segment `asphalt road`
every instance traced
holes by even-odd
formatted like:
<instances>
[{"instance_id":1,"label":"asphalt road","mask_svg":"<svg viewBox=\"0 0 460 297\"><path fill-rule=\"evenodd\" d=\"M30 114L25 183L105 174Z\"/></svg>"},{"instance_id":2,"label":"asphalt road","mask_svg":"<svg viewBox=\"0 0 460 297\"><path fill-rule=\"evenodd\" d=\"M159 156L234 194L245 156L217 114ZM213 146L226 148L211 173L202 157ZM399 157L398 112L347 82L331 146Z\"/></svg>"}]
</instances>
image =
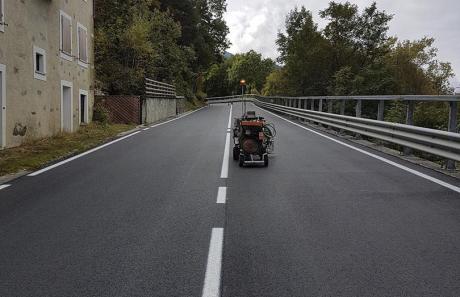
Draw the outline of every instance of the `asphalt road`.
<instances>
[{"instance_id":1,"label":"asphalt road","mask_svg":"<svg viewBox=\"0 0 460 297\"><path fill-rule=\"evenodd\" d=\"M460 194L447 188L258 110L277 126L276 154L271 155L269 168L239 168L235 162L223 160L230 106L220 105L206 108L187 116L139 133L33 177L27 176L12 182L10 187L0 190L0 296L218 296L229 297L354 296L429 296L460 297ZM378 153L371 152L456 186L459 182ZM240 105L234 104L233 115L240 115Z\"/></svg>"}]
</instances>

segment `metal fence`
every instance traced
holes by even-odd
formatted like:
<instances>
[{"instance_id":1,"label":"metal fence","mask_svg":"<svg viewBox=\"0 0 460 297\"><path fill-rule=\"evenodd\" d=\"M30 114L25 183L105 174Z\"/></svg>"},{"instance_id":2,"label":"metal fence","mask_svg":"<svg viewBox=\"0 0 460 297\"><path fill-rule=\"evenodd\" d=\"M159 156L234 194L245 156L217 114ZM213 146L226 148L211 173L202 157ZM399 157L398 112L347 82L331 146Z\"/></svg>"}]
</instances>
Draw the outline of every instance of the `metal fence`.
<instances>
[{"instance_id":1,"label":"metal fence","mask_svg":"<svg viewBox=\"0 0 460 297\"><path fill-rule=\"evenodd\" d=\"M455 161L460 161L460 136L457 132L457 120L459 95L453 96L342 96L316 97L266 97L251 95L246 95L246 99L250 100L260 107L279 113L346 131L370 137L403 146L405 154L411 154L413 149L448 159L446 165L448 169L455 169ZM448 131L444 131L413 126L414 120L415 103L419 101L432 102L449 102L449 114ZM405 124L392 123L383 121L384 117L384 107L386 101L401 101L406 103L406 117ZM362 101L378 101L377 119L368 119L362 118ZM241 96L209 98L207 103L211 104L243 101ZM355 116L345 116L345 109L346 101L353 101L355 105ZM333 104L336 100L340 102L340 109L339 114L333 114Z\"/></svg>"}]
</instances>

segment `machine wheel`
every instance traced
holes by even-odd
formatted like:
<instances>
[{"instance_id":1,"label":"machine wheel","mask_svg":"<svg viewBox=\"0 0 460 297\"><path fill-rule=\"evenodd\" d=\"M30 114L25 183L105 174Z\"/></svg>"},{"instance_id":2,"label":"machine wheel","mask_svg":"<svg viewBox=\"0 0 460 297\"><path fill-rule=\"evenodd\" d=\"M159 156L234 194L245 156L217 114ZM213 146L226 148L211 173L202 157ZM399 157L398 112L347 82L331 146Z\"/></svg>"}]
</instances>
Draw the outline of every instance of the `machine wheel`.
<instances>
[{"instance_id":1,"label":"machine wheel","mask_svg":"<svg viewBox=\"0 0 460 297\"><path fill-rule=\"evenodd\" d=\"M245 156L242 154L240 154L239 157L239 167L243 167L244 166Z\"/></svg>"},{"instance_id":2,"label":"machine wheel","mask_svg":"<svg viewBox=\"0 0 460 297\"><path fill-rule=\"evenodd\" d=\"M268 154L265 154L263 158L264 162L264 167L268 167L269 161Z\"/></svg>"},{"instance_id":3,"label":"machine wheel","mask_svg":"<svg viewBox=\"0 0 460 297\"><path fill-rule=\"evenodd\" d=\"M233 149L233 160L238 161L239 159L240 152L240 148L238 146L234 146Z\"/></svg>"}]
</instances>

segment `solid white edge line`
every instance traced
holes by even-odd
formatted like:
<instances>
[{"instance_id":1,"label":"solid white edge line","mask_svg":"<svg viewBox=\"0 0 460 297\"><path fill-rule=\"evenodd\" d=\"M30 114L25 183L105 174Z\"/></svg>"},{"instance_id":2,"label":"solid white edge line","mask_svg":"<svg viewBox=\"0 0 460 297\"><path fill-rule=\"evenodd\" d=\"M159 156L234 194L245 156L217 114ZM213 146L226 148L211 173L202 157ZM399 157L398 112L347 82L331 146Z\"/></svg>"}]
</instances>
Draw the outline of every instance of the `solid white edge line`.
<instances>
[{"instance_id":1,"label":"solid white edge line","mask_svg":"<svg viewBox=\"0 0 460 297\"><path fill-rule=\"evenodd\" d=\"M284 118L284 117L280 116L260 107L256 106L258 108L274 116L284 120L303 129L320 136L337 143L354 150L376 159L398 168L415 175L425 179L442 186L458 193L460 193L460 187L453 185L438 179L405 166L372 153L366 151L343 142L303 126L299 124Z\"/></svg>"},{"instance_id":2,"label":"solid white edge line","mask_svg":"<svg viewBox=\"0 0 460 297\"><path fill-rule=\"evenodd\" d=\"M0 185L0 190L6 189L7 188L11 186L10 184L2 184L4 185Z\"/></svg>"},{"instance_id":3,"label":"solid white edge line","mask_svg":"<svg viewBox=\"0 0 460 297\"><path fill-rule=\"evenodd\" d=\"M144 128L143 131L146 131L150 129L150 127L146 128Z\"/></svg>"},{"instance_id":4,"label":"solid white edge line","mask_svg":"<svg viewBox=\"0 0 460 297\"><path fill-rule=\"evenodd\" d=\"M227 191L227 187L219 187L218 190L217 200L217 204L224 204L226 203Z\"/></svg>"},{"instance_id":5,"label":"solid white edge line","mask_svg":"<svg viewBox=\"0 0 460 297\"><path fill-rule=\"evenodd\" d=\"M228 178L229 159L230 147L230 132L227 132L226 135L226 140L225 144L223 160L222 165L221 174L221 178ZM232 112L233 106L231 106L230 109L228 124L228 128L229 127L231 126L232 118Z\"/></svg>"},{"instance_id":6,"label":"solid white edge line","mask_svg":"<svg viewBox=\"0 0 460 297\"><path fill-rule=\"evenodd\" d=\"M202 293L202 297L219 297L220 295L221 270L222 264L222 254L224 234L224 228L213 228L212 231L209 250L205 277L203 289Z\"/></svg>"},{"instance_id":7,"label":"solid white edge line","mask_svg":"<svg viewBox=\"0 0 460 297\"><path fill-rule=\"evenodd\" d=\"M117 139L87 151L70 158L57 163L40 170L39 170L27 175L27 176L32 177L38 176L39 175L45 172L75 160L82 157L99 150L113 144L133 136L139 133L141 133L141 131L137 131L135 132ZM157 127L165 124L179 119L189 115L202 109L203 108L201 108L185 114L176 118L170 120L153 126L151 127Z\"/></svg>"},{"instance_id":8,"label":"solid white edge line","mask_svg":"<svg viewBox=\"0 0 460 297\"><path fill-rule=\"evenodd\" d=\"M231 105L230 108L230 112L228 121L227 130L231 130L232 119L232 115L233 105Z\"/></svg>"}]
</instances>

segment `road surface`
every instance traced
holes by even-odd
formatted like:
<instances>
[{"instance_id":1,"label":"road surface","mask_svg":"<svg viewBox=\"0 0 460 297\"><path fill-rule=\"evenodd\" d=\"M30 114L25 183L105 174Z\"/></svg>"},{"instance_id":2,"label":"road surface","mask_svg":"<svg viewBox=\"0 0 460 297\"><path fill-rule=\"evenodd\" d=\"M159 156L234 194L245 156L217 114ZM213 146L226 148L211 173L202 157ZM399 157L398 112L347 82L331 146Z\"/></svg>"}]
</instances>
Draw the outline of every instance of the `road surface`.
<instances>
[{"instance_id":1,"label":"road surface","mask_svg":"<svg viewBox=\"0 0 460 297\"><path fill-rule=\"evenodd\" d=\"M144 130L71 161L19 179L0 190L0 296L187 296L261 297L324 296L444 296L460 296L460 195L457 181L365 148L354 149L342 143L302 128L266 112L258 111L277 126L276 153L270 159L269 168L239 168L228 156L230 145L227 132L231 107L225 104L208 107L173 121ZM241 115L241 105L234 104L232 117Z\"/></svg>"}]
</instances>

